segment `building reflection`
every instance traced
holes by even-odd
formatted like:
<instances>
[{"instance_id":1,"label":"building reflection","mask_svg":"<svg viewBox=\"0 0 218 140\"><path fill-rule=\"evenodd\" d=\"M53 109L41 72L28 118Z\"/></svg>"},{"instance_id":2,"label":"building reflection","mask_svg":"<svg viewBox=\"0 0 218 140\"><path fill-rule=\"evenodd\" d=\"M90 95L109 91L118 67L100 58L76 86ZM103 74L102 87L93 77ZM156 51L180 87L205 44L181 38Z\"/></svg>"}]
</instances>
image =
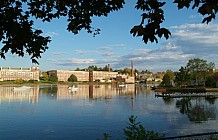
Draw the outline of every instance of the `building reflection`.
<instances>
[{"instance_id":1,"label":"building reflection","mask_svg":"<svg viewBox=\"0 0 218 140\"><path fill-rule=\"evenodd\" d=\"M129 86L120 88L115 84L109 84L107 85L76 85L76 88L79 88L75 91L71 91L67 88L69 88L69 86L58 85L57 88L57 100L61 100L80 99L109 99L115 96L120 96L124 95L126 96L128 95L132 97L135 93L135 85L133 84L129 84L127 85Z\"/></svg>"},{"instance_id":2,"label":"building reflection","mask_svg":"<svg viewBox=\"0 0 218 140\"><path fill-rule=\"evenodd\" d=\"M52 96L51 100L52 99L62 100L81 99L110 99L116 96L121 96L123 95L128 96L133 99L135 94L135 86L134 84L130 84L129 83L127 87L118 87L117 84L110 84L106 85L76 85L77 90L75 91L70 91L68 88L70 87L67 85L58 85L53 87L49 86L49 87L44 86L40 87L39 85L33 86L32 88L23 90L19 90L15 91L12 86L4 86L0 87L0 103L5 102L24 102L28 101L30 103L37 103L39 100L39 94L47 94Z\"/></svg>"},{"instance_id":3,"label":"building reflection","mask_svg":"<svg viewBox=\"0 0 218 140\"><path fill-rule=\"evenodd\" d=\"M18 91L13 90L13 87L11 86L3 86L1 87L0 88L0 104L4 102L9 102L7 103L16 102L21 102L28 101L30 103L37 103L39 100L39 86L34 86L29 89L21 90L16 90Z\"/></svg>"}]
</instances>

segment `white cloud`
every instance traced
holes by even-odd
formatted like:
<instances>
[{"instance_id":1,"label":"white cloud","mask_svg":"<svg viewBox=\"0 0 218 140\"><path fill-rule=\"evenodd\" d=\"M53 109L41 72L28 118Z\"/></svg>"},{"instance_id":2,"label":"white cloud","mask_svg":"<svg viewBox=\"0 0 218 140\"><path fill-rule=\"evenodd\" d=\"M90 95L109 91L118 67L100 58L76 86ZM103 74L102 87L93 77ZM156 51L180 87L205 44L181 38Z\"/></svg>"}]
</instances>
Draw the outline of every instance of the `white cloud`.
<instances>
[{"instance_id":1,"label":"white cloud","mask_svg":"<svg viewBox=\"0 0 218 140\"><path fill-rule=\"evenodd\" d=\"M97 49L102 50L104 51L107 50L111 50L113 48L108 46L104 46Z\"/></svg>"},{"instance_id":2,"label":"white cloud","mask_svg":"<svg viewBox=\"0 0 218 140\"><path fill-rule=\"evenodd\" d=\"M113 57L114 54L111 52L106 52L101 54L103 55L101 56L108 57Z\"/></svg>"},{"instance_id":3,"label":"white cloud","mask_svg":"<svg viewBox=\"0 0 218 140\"><path fill-rule=\"evenodd\" d=\"M85 54L87 52L80 50L74 50L75 53L80 54Z\"/></svg>"},{"instance_id":4,"label":"white cloud","mask_svg":"<svg viewBox=\"0 0 218 140\"><path fill-rule=\"evenodd\" d=\"M197 44L201 44L205 46L209 46L214 47L210 45L213 45L218 46L217 44L218 42L217 38L218 32L218 25L212 24L213 25L199 24L188 24L180 26L175 27L175 26L172 28L176 29L175 32L172 33L172 36L178 40L188 41L191 44L195 43Z\"/></svg>"},{"instance_id":5,"label":"white cloud","mask_svg":"<svg viewBox=\"0 0 218 140\"><path fill-rule=\"evenodd\" d=\"M115 44L107 45L109 47L125 47L127 45L125 44L121 44L123 43L119 44Z\"/></svg>"},{"instance_id":6,"label":"white cloud","mask_svg":"<svg viewBox=\"0 0 218 140\"><path fill-rule=\"evenodd\" d=\"M217 61L218 47L218 42L217 38L218 34L218 24L212 23L208 24L187 24L179 26L174 26L170 28L173 29L172 34L172 38L173 42L181 48L181 52L185 54L189 54L195 57L197 57L203 59L204 59L210 62L214 62L217 67L218 63Z\"/></svg>"},{"instance_id":7,"label":"white cloud","mask_svg":"<svg viewBox=\"0 0 218 140\"><path fill-rule=\"evenodd\" d=\"M82 64L80 63L88 64L92 64L96 62L96 60L91 58L87 59L82 59L74 58L71 58L67 59L68 63L77 64Z\"/></svg>"},{"instance_id":8,"label":"white cloud","mask_svg":"<svg viewBox=\"0 0 218 140\"><path fill-rule=\"evenodd\" d=\"M111 64L112 69L122 69L126 67L131 67L131 61L134 61L134 67L138 70L143 70L147 69L154 72L161 71L165 71L169 69L174 71L178 71L181 66L185 66L191 58L198 58L207 60L209 62L214 62L217 67L218 63L217 60L218 48L218 42L217 38L218 34L218 24L212 23L208 25L206 24L187 24L179 26L174 26L170 28L172 34L172 38L163 44L157 44L161 47L155 49L146 47L139 48L135 48L130 51L125 55L126 51L122 51L116 47L125 47L127 50L130 46L123 44L118 44L106 45L95 50L75 50L74 53L88 55L89 59L72 58L64 60L55 60L55 64L63 66L73 66L77 65L78 67L82 66L86 67L90 65L94 65L102 67L108 64Z\"/></svg>"},{"instance_id":9,"label":"white cloud","mask_svg":"<svg viewBox=\"0 0 218 140\"><path fill-rule=\"evenodd\" d=\"M66 67L61 67L61 69L68 69L68 68L72 69L72 68L84 66L85 67L96 64L97 60L96 62L96 59L90 58L85 59L73 58L70 58L66 59L49 59L45 60L48 62L46 63L52 64L58 66L64 66Z\"/></svg>"},{"instance_id":10,"label":"white cloud","mask_svg":"<svg viewBox=\"0 0 218 140\"><path fill-rule=\"evenodd\" d=\"M94 65L99 67L103 67L108 64L114 65L118 63L120 61L117 59L97 59L99 60L92 58L83 59L77 58L70 58L66 59L48 59L46 60L50 65L51 63L58 66L66 66L61 68L64 69L69 69L66 67L74 68L78 67L83 68L85 68L91 65Z\"/></svg>"},{"instance_id":11,"label":"white cloud","mask_svg":"<svg viewBox=\"0 0 218 140\"><path fill-rule=\"evenodd\" d=\"M51 54L56 55L66 55L68 53L64 52L54 52Z\"/></svg>"},{"instance_id":12,"label":"white cloud","mask_svg":"<svg viewBox=\"0 0 218 140\"><path fill-rule=\"evenodd\" d=\"M75 53L80 54L87 54L94 53L98 53L98 51L88 50L83 51L85 50L74 50Z\"/></svg>"},{"instance_id":13,"label":"white cloud","mask_svg":"<svg viewBox=\"0 0 218 140\"><path fill-rule=\"evenodd\" d=\"M48 32L44 34L47 36L48 36L52 37L56 35L58 35L58 33L56 32Z\"/></svg>"},{"instance_id":14,"label":"white cloud","mask_svg":"<svg viewBox=\"0 0 218 140\"><path fill-rule=\"evenodd\" d=\"M143 70L148 69L148 70L156 72L157 71L165 71L168 69L170 69L176 71L182 66L186 65L187 61L194 56L191 54L186 54L182 52L181 47L176 45L172 43L167 43L167 44L159 48L155 49L154 50L145 48L141 49L136 49L132 52L128 54L124 55L120 58L120 63L118 63L117 62L116 67L120 68L121 67L131 67L131 61L134 61L134 67L139 70Z\"/></svg>"}]
</instances>

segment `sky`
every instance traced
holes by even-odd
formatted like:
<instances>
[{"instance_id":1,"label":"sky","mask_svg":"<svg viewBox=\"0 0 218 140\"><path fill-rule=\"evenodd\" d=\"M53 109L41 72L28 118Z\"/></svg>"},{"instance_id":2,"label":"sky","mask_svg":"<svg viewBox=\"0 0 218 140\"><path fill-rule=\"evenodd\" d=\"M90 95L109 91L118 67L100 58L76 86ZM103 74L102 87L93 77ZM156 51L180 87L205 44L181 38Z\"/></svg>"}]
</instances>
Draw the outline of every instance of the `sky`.
<instances>
[{"instance_id":1,"label":"sky","mask_svg":"<svg viewBox=\"0 0 218 140\"><path fill-rule=\"evenodd\" d=\"M99 67L104 67L109 64L113 70L127 68L125 67L131 68L131 60L134 64L134 68L140 71L147 70L154 72L162 72L169 70L178 71L181 67L186 65L190 59L197 58L203 59L215 63L215 67L218 67L218 38L218 26L217 19L208 24L201 24L203 17L195 11L190 9L177 10L176 5L171 2L164 6L165 14L165 21L161 26L169 29L171 33L171 37L167 40L164 38L160 39L158 43L150 43L146 44L143 42L141 37L134 37L129 33L132 27L140 24L142 11L137 11L134 7L136 2L127 0L123 9L111 13L106 17L94 17L92 24L93 27L102 29L101 30L100 34L94 37L90 34L83 30L79 32L79 34L75 35L67 31L67 23L64 18L58 19L48 23L43 23L37 20L34 27L43 30L45 36L50 36L52 41L49 44L49 49L38 59L39 65L34 64L33 65L29 56L19 57L10 53L6 54L6 60L1 59L0 64L1 67L18 67L27 68L33 66L39 66L41 71L56 70L75 70L77 67L82 68L86 68L92 65Z\"/></svg>"}]
</instances>

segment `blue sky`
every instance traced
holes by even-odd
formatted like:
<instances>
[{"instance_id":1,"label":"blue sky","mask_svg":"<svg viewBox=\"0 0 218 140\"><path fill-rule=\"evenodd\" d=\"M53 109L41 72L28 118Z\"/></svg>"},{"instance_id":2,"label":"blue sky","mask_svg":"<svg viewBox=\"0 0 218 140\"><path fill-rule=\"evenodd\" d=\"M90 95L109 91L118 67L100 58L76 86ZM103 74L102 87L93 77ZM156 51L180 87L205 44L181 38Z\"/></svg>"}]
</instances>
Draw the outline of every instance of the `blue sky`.
<instances>
[{"instance_id":1,"label":"blue sky","mask_svg":"<svg viewBox=\"0 0 218 140\"><path fill-rule=\"evenodd\" d=\"M83 30L76 35L74 35L66 30L67 26L66 20L63 18L47 23L43 23L36 20L35 27L43 30L44 34L51 36L52 41L49 45L49 49L43 54L41 59L38 60L40 64L39 66L42 71L57 69L66 70L74 70L78 67L81 68L85 68L91 65L95 65L99 67L103 67L108 64L110 64L112 69L122 69L126 67L131 67L131 61L134 61L134 67L139 70L148 70L154 72L165 71L169 69L177 72L181 66L185 66L190 58L198 58L207 60L209 62L214 62L217 68L218 64L218 42L217 38L218 34L218 27L217 20L215 20L211 23L209 25L201 23L203 17L195 11L183 9L178 11L176 5L171 3L164 6L165 12L165 22L161 25L171 30L172 35L169 40L160 39L158 44L154 43L144 44L140 37L134 37L129 33L132 27L140 23L142 12L138 11L134 8L135 4L134 2L127 1L123 9L109 14L108 17L94 17L93 20L92 26L101 29L100 34L95 37ZM29 56L27 56L20 58L15 55L12 55L8 53L5 60L0 61L0 67L31 67L33 65Z\"/></svg>"}]
</instances>

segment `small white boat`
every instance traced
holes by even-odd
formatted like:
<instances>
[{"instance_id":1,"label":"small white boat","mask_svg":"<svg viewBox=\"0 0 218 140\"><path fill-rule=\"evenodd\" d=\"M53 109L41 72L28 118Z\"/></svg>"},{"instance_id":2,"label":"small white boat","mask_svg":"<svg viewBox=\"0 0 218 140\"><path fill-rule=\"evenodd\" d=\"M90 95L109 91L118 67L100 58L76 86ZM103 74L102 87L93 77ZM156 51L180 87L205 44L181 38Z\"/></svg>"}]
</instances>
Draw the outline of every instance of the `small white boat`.
<instances>
[{"instance_id":1,"label":"small white boat","mask_svg":"<svg viewBox=\"0 0 218 140\"><path fill-rule=\"evenodd\" d=\"M68 90L71 91L77 91L79 89L77 87L73 86L72 87L68 87Z\"/></svg>"},{"instance_id":2,"label":"small white boat","mask_svg":"<svg viewBox=\"0 0 218 140\"><path fill-rule=\"evenodd\" d=\"M17 91L20 90L18 91L23 90L28 90L32 88L33 87L27 86L23 86L19 87L15 87L11 88L15 91Z\"/></svg>"},{"instance_id":3,"label":"small white boat","mask_svg":"<svg viewBox=\"0 0 218 140\"><path fill-rule=\"evenodd\" d=\"M127 84L122 84L118 85L118 87L123 88L127 87Z\"/></svg>"}]
</instances>

